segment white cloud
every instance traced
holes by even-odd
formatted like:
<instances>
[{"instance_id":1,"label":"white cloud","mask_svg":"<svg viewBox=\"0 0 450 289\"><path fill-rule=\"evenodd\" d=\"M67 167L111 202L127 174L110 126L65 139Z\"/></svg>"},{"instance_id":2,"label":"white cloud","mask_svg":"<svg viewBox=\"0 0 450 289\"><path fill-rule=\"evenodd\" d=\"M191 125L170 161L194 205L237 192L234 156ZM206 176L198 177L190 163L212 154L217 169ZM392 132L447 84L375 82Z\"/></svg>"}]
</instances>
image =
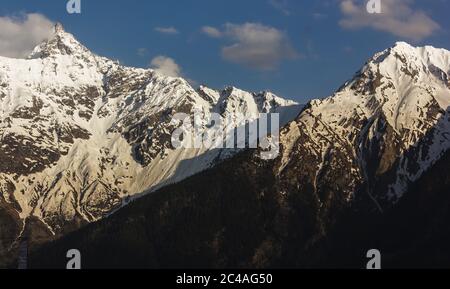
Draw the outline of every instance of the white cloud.
<instances>
[{"instance_id":1,"label":"white cloud","mask_svg":"<svg viewBox=\"0 0 450 289\"><path fill-rule=\"evenodd\" d=\"M324 19L328 17L328 15L323 13L316 12L312 14L314 19L319 20L320 20Z\"/></svg>"},{"instance_id":2,"label":"white cloud","mask_svg":"<svg viewBox=\"0 0 450 289\"><path fill-rule=\"evenodd\" d=\"M157 27L155 28L154 29L154 30L160 33L165 34L173 34L171 35L179 34L179 32L176 28L172 27Z\"/></svg>"},{"instance_id":3,"label":"white cloud","mask_svg":"<svg viewBox=\"0 0 450 289\"><path fill-rule=\"evenodd\" d=\"M218 38L222 37L222 32L218 29L214 27L209 26L205 26L203 27L202 28L202 32L210 37L214 38Z\"/></svg>"},{"instance_id":4,"label":"white cloud","mask_svg":"<svg viewBox=\"0 0 450 289\"><path fill-rule=\"evenodd\" d=\"M223 35L234 43L228 46L222 47L222 56L227 60L236 63L244 65L251 68L262 70L271 70L277 67L280 62L285 59L294 59L299 56L291 44L289 39L285 33L275 28L257 23L247 23L240 25L227 23L224 28Z\"/></svg>"},{"instance_id":5,"label":"white cloud","mask_svg":"<svg viewBox=\"0 0 450 289\"><path fill-rule=\"evenodd\" d=\"M175 60L169 57L160 55L155 57L151 60L150 67L160 73L166 76L175 77L181 77L185 79L192 86L197 86L198 82L193 79L186 77L182 72L182 68L177 64Z\"/></svg>"},{"instance_id":6,"label":"white cloud","mask_svg":"<svg viewBox=\"0 0 450 289\"><path fill-rule=\"evenodd\" d=\"M176 77L180 77L181 75L181 68L175 61L175 60L169 57L163 56L157 56L151 60L150 67L158 72L167 76Z\"/></svg>"},{"instance_id":7,"label":"white cloud","mask_svg":"<svg viewBox=\"0 0 450 289\"><path fill-rule=\"evenodd\" d=\"M137 55L141 57L143 57L147 55L148 53L148 49L146 48L138 48L137 51Z\"/></svg>"},{"instance_id":8,"label":"white cloud","mask_svg":"<svg viewBox=\"0 0 450 289\"><path fill-rule=\"evenodd\" d=\"M273 7L287 16L291 15L291 11L288 8L288 1L286 0L269 0L268 3Z\"/></svg>"},{"instance_id":9,"label":"white cloud","mask_svg":"<svg viewBox=\"0 0 450 289\"><path fill-rule=\"evenodd\" d=\"M54 23L41 14L32 13L22 15L19 17L0 17L0 55L2 56L18 58L23 58L30 54L34 47L41 43L52 35L53 31Z\"/></svg>"},{"instance_id":10,"label":"white cloud","mask_svg":"<svg viewBox=\"0 0 450 289\"><path fill-rule=\"evenodd\" d=\"M381 7L382 10L380 14L368 14L366 7L366 1L348 0L342 0L340 4L341 11L344 17L339 22L340 26L346 29L356 29L368 27L376 30L390 33L396 36L415 41L420 41L430 36L441 27L422 10L415 10L411 7L415 0L381 0Z\"/></svg>"}]
</instances>

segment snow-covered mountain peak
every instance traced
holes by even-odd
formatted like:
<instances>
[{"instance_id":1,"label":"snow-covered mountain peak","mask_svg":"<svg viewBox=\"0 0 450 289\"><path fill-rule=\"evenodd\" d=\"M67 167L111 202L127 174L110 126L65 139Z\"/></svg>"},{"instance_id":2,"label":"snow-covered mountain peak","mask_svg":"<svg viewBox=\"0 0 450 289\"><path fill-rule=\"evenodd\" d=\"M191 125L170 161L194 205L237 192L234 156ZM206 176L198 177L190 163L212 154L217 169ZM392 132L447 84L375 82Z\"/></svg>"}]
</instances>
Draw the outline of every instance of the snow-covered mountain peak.
<instances>
[{"instance_id":1,"label":"snow-covered mountain peak","mask_svg":"<svg viewBox=\"0 0 450 289\"><path fill-rule=\"evenodd\" d=\"M264 108L261 110L266 111L270 111L275 108L282 106L288 106L297 105L297 103L291 100L285 99L282 98L269 91L263 91L258 94L255 97L260 104Z\"/></svg>"},{"instance_id":2,"label":"snow-covered mountain peak","mask_svg":"<svg viewBox=\"0 0 450 289\"><path fill-rule=\"evenodd\" d=\"M275 107L279 105L296 105L297 103L293 101L284 99L279 97L273 93L269 91L262 91L258 93L250 93L246 91L240 89L233 86L227 86L224 90L220 92L220 98L222 101L227 100L233 100L244 101L252 99L261 107L265 104L271 103Z\"/></svg>"},{"instance_id":3,"label":"snow-covered mountain peak","mask_svg":"<svg viewBox=\"0 0 450 289\"><path fill-rule=\"evenodd\" d=\"M450 104L450 97L449 93L450 83L450 51L429 46L419 47L414 47L404 42L397 42L394 46L381 52L376 54L357 74L350 83L350 85L344 86L344 89L352 90L365 95L371 95L375 97L378 102L395 106L413 104L409 109L416 110L415 105L423 107L426 99L431 98L441 106L445 111ZM422 90L425 96L421 96L418 90ZM392 111L397 110L393 107L390 107Z\"/></svg>"},{"instance_id":4,"label":"snow-covered mountain peak","mask_svg":"<svg viewBox=\"0 0 450 289\"><path fill-rule=\"evenodd\" d=\"M380 177L380 188L376 188L381 198L398 200L406 189L409 183L416 180L450 147L450 80L450 51L429 46L415 47L403 42L398 42L394 46L374 55L351 80L346 83L333 95L324 99L311 101L308 107L302 112L297 121L297 126L301 132L291 128L291 132L286 135L285 146L290 147L297 139L296 134L305 134L309 139L311 151L327 152L331 150L348 150L346 158L355 162L354 171L359 171L363 179L372 181ZM396 162L396 156L402 157ZM319 160L325 156L318 155Z\"/></svg>"},{"instance_id":5,"label":"snow-covered mountain peak","mask_svg":"<svg viewBox=\"0 0 450 289\"><path fill-rule=\"evenodd\" d=\"M63 23L57 22L54 27L54 32L57 33L66 33L64 28L62 24Z\"/></svg>"},{"instance_id":6,"label":"snow-covered mountain peak","mask_svg":"<svg viewBox=\"0 0 450 289\"><path fill-rule=\"evenodd\" d=\"M76 39L72 34L68 33L60 23L55 24L53 33L51 37L42 43L35 47L31 54L29 55L28 59L51 57L49 56L68 55L93 54L89 50Z\"/></svg>"},{"instance_id":7,"label":"snow-covered mountain peak","mask_svg":"<svg viewBox=\"0 0 450 289\"><path fill-rule=\"evenodd\" d=\"M390 49L390 50L399 52L410 53L411 53L417 48L404 41L397 41Z\"/></svg>"},{"instance_id":8,"label":"snow-covered mountain peak","mask_svg":"<svg viewBox=\"0 0 450 289\"><path fill-rule=\"evenodd\" d=\"M203 85L201 85L198 89L197 91L200 96L207 101L212 105L218 104L217 103L220 97L220 91L213 89L210 88Z\"/></svg>"},{"instance_id":9,"label":"snow-covered mountain peak","mask_svg":"<svg viewBox=\"0 0 450 289\"><path fill-rule=\"evenodd\" d=\"M438 48L429 45L416 47L409 44L405 42L396 42L392 48L386 49L392 54L399 54L405 56L409 56L409 61L420 60L428 64L433 64L441 66L448 66L449 64L450 51L442 48Z\"/></svg>"},{"instance_id":10,"label":"snow-covered mountain peak","mask_svg":"<svg viewBox=\"0 0 450 289\"><path fill-rule=\"evenodd\" d=\"M221 91L220 96L223 99L237 98L241 98L247 96L248 93L247 92L233 86L227 86Z\"/></svg>"},{"instance_id":11,"label":"snow-covered mountain peak","mask_svg":"<svg viewBox=\"0 0 450 289\"><path fill-rule=\"evenodd\" d=\"M396 69L400 72L408 73L407 68L418 70L417 74L421 72L429 73L434 68L438 68L448 75L450 71L447 69L450 65L450 51L443 49L431 46L415 47L405 42L397 42L394 46L376 54L370 59L368 63L363 69L377 68L380 67L382 72L387 72L388 69Z\"/></svg>"},{"instance_id":12,"label":"snow-covered mountain peak","mask_svg":"<svg viewBox=\"0 0 450 289\"><path fill-rule=\"evenodd\" d=\"M220 114L239 114L248 115L254 118L258 117L260 112L274 112L271 107L266 106L264 110L265 99L263 93L258 94L245 91L237 88L233 86L229 86L224 89L220 94L217 104L217 108Z\"/></svg>"},{"instance_id":13,"label":"snow-covered mountain peak","mask_svg":"<svg viewBox=\"0 0 450 289\"><path fill-rule=\"evenodd\" d=\"M264 91L257 93L251 93L232 86L228 86L221 90L212 89L201 85L197 91L200 96L215 107L215 111L223 115L228 114L239 113L248 116L256 117L260 113L273 113L283 111L289 107L297 114L300 110L300 105L294 101L281 98L269 91ZM289 117L296 117L289 112Z\"/></svg>"}]
</instances>

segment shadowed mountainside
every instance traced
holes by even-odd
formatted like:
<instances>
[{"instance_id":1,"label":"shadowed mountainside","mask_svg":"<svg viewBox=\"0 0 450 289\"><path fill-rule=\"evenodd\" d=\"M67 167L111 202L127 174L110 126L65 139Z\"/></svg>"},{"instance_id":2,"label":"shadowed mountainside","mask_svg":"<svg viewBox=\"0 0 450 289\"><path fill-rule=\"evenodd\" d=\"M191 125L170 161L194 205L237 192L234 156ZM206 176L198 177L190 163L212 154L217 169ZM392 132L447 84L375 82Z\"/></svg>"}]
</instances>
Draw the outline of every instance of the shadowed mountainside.
<instances>
[{"instance_id":1,"label":"shadowed mountainside","mask_svg":"<svg viewBox=\"0 0 450 289\"><path fill-rule=\"evenodd\" d=\"M66 261L65 255L67 250L74 248L81 250L83 268L217 268L318 267L363 268L366 262L365 255L370 248L378 248L383 253L383 267L450 267L450 252L447 246L450 239L450 175L448 169L450 158L449 152L419 180L396 206L382 214L375 210L361 210L356 203L351 207L341 207L336 210L337 220L324 237L316 233L328 220L317 218L313 197L306 192L299 192L285 200L273 186L276 182L270 169L271 162L261 166L247 151L219 166L147 196L125 208L109 218L93 224L60 240L44 246L32 254L30 259L32 268L64 268Z\"/></svg>"}]
</instances>

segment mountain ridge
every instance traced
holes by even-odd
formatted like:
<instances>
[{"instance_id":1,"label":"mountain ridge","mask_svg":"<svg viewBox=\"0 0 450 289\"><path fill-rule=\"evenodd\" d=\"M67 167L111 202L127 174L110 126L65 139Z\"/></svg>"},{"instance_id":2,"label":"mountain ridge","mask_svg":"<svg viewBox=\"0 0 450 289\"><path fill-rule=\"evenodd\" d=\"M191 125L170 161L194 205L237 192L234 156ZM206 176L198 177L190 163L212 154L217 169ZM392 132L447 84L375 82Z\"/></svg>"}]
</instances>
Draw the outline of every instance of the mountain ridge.
<instances>
[{"instance_id":1,"label":"mountain ridge","mask_svg":"<svg viewBox=\"0 0 450 289\"><path fill-rule=\"evenodd\" d=\"M171 118L177 113L192 113L197 110L207 116L218 110L219 104L207 100L184 79L165 76L153 70L127 67L91 52L58 24L52 37L36 47L27 59L16 59L0 57L0 133L2 145L0 149L0 190L6 206L14 208L18 215L17 226L19 233L27 225L25 220L33 218L41 221L50 236L58 236L75 227L102 218L126 203L129 198L156 188L168 181L175 182L211 166L232 154L221 154L220 150L196 149L174 150L171 144L171 135L175 126ZM254 94L240 90L232 89L239 94L221 99L221 105L233 107L242 112L247 121L257 120L260 113L280 112L285 122L295 117L300 106L292 101L284 100L266 92ZM202 157L182 172L178 167L179 162ZM17 236L8 238L1 247L8 248ZM232 111L222 111L222 117L226 117Z\"/></svg>"},{"instance_id":2,"label":"mountain ridge","mask_svg":"<svg viewBox=\"0 0 450 289\"><path fill-rule=\"evenodd\" d=\"M268 215L273 219L257 219L262 228L255 228L255 236L263 236L266 231L272 239L252 239L244 251L251 260L246 263L261 266L273 264L270 260L290 260L288 243L279 244L274 240L296 240L307 248L326 238L347 210L367 211L375 216L393 210L408 192L450 149L450 51L429 46L415 48L403 42L376 54L348 81L330 97L311 101L302 109L294 102L282 99L268 92L250 93L230 86L220 92L203 86L196 90L181 78L165 77L151 70L129 68L89 53L72 41L72 37L57 26L56 37L35 49L28 62L0 58L1 71L11 71L11 62L22 64L12 80L11 73L0 74L0 97L3 115L9 115L0 124L3 145L0 149L1 170L0 187L3 197L0 206L19 225L8 229L10 236L20 237L27 224L20 221L25 218L35 223L34 235L45 235L36 223L41 220L49 232L58 237L89 222L100 221L112 212L124 213L119 209L137 194L158 190L167 192L166 184L179 191L177 183L206 169L222 173L237 168L229 184L200 178L218 188L214 195L220 201L225 193L245 197L244 205L229 209L232 215L253 219ZM260 113L281 112L280 156L267 162L256 157L259 151L183 150L171 150L170 135L175 127L170 121L174 113L189 113L200 111L205 117L216 112L224 118L242 113L249 122L256 120ZM215 212L206 212L191 201L195 192L182 190L187 196L179 196L173 201L157 195L162 203L179 200L183 209L196 214L205 214L206 219ZM205 251L209 242L221 242L221 219L212 230L198 240ZM235 258L226 264L237 265L240 257L228 250L222 258ZM177 219L173 212L164 211L164 216L182 225L186 220ZM258 215L252 216L243 212L247 205ZM164 239L170 236L160 232L156 237ZM311 252L297 248L303 257ZM206 196L210 187L205 187L201 193ZM190 178L184 182L195 188ZM11 245L10 241L2 243L4 248ZM196 199L202 204L211 200ZM159 225L142 223L142 227ZM237 228L245 230L245 222ZM34 75L31 80L25 79L28 75ZM33 71L41 71L37 78ZM292 232L297 225L301 230ZM209 170L199 176L211 174Z\"/></svg>"}]
</instances>

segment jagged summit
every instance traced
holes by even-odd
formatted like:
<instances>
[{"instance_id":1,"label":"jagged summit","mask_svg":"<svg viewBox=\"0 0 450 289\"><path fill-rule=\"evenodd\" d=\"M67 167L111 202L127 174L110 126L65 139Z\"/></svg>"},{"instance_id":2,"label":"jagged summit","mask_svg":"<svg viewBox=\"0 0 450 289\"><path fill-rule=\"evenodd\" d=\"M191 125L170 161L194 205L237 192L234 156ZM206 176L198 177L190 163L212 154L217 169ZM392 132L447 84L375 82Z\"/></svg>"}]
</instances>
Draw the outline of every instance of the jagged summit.
<instances>
[{"instance_id":1,"label":"jagged summit","mask_svg":"<svg viewBox=\"0 0 450 289\"><path fill-rule=\"evenodd\" d=\"M384 62L388 62L387 65L395 65L395 62L402 62L400 64L414 66L418 68L421 66L424 68L431 66L431 65L439 68L448 74L448 67L450 63L450 51L442 48L438 48L430 46L415 47L405 42L396 42L393 46L385 50L374 55L368 63L377 64Z\"/></svg>"},{"instance_id":2,"label":"jagged summit","mask_svg":"<svg viewBox=\"0 0 450 289\"><path fill-rule=\"evenodd\" d=\"M410 51L416 48L410 44L404 41L397 41L392 47L387 50L405 51Z\"/></svg>"},{"instance_id":3,"label":"jagged summit","mask_svg":"<svg viewBox=\"0 0 450 289\"><path fill-rule=\"evenodd\" d=\"M54 27L54 30L55 34L65 33L65 30L62 24L63 23L57 22Z\"/></svg>"},{"instance_id":4,"label":"jagged summit","mask_svg":"<svg viewBox=\"0 0 450 289\"><path fill-rule=\"evenodd\" d=\"M255 118L259 113L278 112L277 109L285 107L295 107L298 113L300 109L300 105L293 101L281 98L269 91L263 91L256 93L248 92L233 86L228 86L221 90L212 89L203 85L197 89L197 91L201 97L215 106L214 111L221 114L230 113L240 113L246 115L253 115ZM296 116L291 114L292 118Z\"/></svg>"},{"instance_id":5,"label":"jagged summit","mask_svg":"<svg viewBox=\"0 0 450 289\"><path fill-rule=\"evenodd\" d=\"M55 57L59 55L68 55L93 54L83 45L71 34L66 31L61 23L56 23L54 27L53 35L42 43L36 46L28 58L32 59L35 58L44 58L52 56Z\"/></svg>"}]
</instances>

